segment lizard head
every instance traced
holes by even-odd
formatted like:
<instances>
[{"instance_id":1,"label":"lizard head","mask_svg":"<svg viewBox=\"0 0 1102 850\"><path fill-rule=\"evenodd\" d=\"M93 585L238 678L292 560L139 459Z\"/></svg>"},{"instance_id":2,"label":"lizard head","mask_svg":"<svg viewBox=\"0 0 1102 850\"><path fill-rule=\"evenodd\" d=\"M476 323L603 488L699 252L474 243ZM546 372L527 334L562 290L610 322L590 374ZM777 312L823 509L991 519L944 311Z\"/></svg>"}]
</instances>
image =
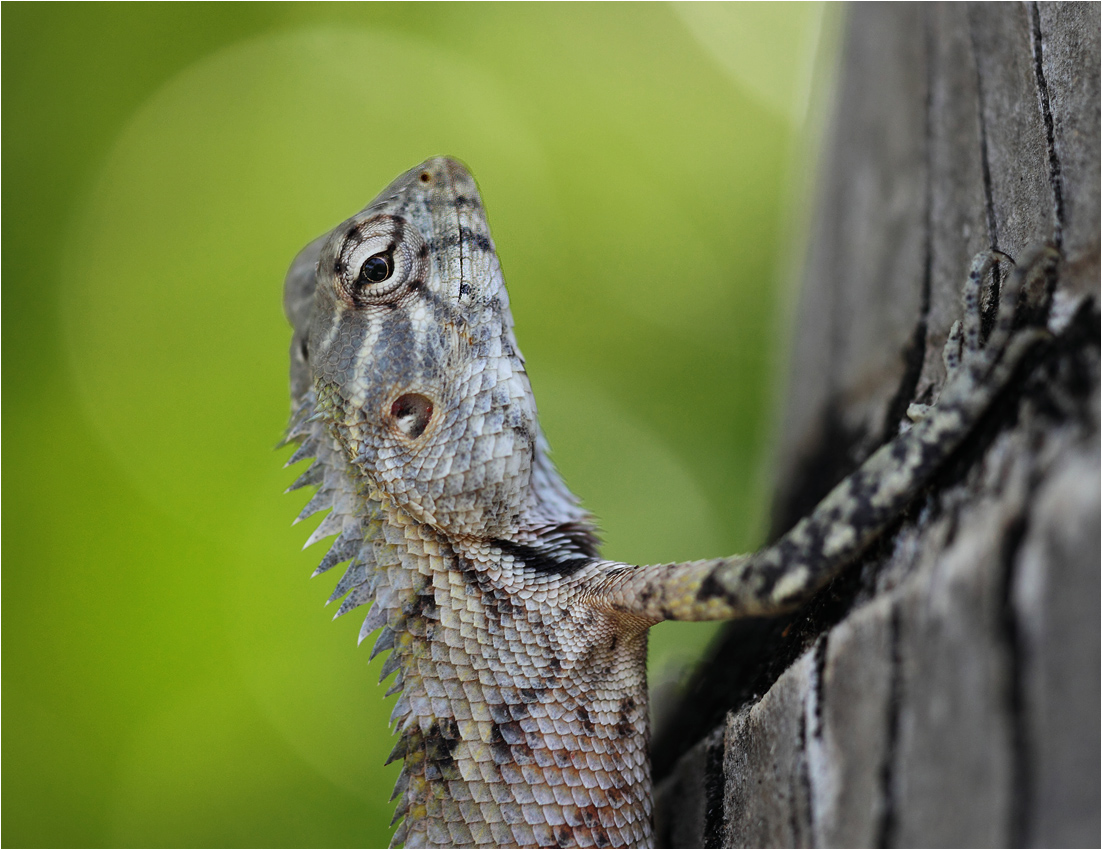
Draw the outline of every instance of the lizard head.
<instances>
[{"instance_id":1,"label":"lizard head","mask_svg":"<svg viewBox=\"0 0 1102 850\"><path fill-rule=\"evenodd\" d=\"M369 206L302 250L288 274L283 303L295 331L292 347L292 392L298 400L315 391L318 411L328 421L348 460L375 486L414 517L455 535L502 538L516 532L539 499L531 487L546 466L534 399L514 335L507 293L477 186L467 169L455 159L440 157L425 162L396 179Z\"/></svg>"}]
</instances>

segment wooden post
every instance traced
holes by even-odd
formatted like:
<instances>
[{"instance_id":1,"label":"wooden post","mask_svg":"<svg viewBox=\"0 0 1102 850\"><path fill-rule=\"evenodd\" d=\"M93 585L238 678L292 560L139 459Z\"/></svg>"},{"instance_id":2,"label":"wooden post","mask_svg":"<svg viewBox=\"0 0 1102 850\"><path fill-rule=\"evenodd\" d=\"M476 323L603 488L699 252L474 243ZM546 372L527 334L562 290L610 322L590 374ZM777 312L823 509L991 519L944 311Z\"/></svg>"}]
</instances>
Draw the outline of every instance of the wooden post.
<instances>
[{"instance_id":1,"label":"wooden post","mask_svg":"<svg viewBox=\"0 0 1102 850\"><path fill-rule=\"evenodd\" d=\"M781 533L898 426L911 400L928 401L945 379L940 353L959 308L959 291L972 255L989 246L1019 257L1030 245L1053 239L1063 252L1048 325L1054 336L980 429L891 534L800 614L779 623L735 625L692 685L691 695L655 741L659 839L669 846L1086 846L1100 843L1100 610L1099 298L1100 168L1099 6L1095 4L997 4L957 5L857 4L847 23L838 99L823 164L797 328L776 488L773 531Z\"/></svg>"}]
</instances>

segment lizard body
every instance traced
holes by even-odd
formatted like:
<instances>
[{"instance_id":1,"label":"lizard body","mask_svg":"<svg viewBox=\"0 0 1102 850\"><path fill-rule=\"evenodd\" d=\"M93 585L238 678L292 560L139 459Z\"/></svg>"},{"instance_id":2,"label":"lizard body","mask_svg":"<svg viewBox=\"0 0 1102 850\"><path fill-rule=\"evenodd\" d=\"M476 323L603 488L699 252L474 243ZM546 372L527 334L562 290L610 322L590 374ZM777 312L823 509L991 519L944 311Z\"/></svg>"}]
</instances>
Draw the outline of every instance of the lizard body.
<instances>
[{"instance_id":1,"label":"lizard body","mask_svg":"<svg viewBox=\"0 0 1102 850\"><path fill-rule=\"evenodd\" d=\"M283 303L294 330L291 351L292 417L287 440L300 444L289 464L312 456L315 461L293 487L319 487L299 518L331 509L308 542L338 535L317 571L351 561L332 598L345 597L337 615L372 602L360 638L381 627L372 655L389 649L382 676L397 673L390 692L401 691L392 715L399 737L391 759L402 758L394 843L410 846L648 846L654 841L645 665L647 628L665 619L699 620L777 614L798 606L849 562L902 510L976 422L1033 338L1029 333L1009 337L1020 274L1012 275L987 347L980 346L979 291L993 255L978 258L968 282L964 325L954 338L965 351L934 410L873 455L778 542L753 555L641 568L600 559L594 524L553 468L514 333L504 281L477 186L463 164L441 156L396 178L367 208L303 249L288 274Z\"/></svg>"}]
</instances>

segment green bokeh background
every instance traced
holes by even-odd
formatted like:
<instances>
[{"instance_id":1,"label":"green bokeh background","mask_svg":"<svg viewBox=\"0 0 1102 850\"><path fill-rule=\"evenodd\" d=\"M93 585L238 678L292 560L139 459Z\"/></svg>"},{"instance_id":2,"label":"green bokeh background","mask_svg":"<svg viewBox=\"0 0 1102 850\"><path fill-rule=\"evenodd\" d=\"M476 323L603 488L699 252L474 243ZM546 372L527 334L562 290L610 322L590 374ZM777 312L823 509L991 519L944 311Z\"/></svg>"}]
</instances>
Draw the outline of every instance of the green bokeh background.
<instances>
[{"instance_id":1,"label":"green bokeh background","mask_svg":"<svg viewBox=\"0 0 1102 850\"><path fill-rule=\"evenodd\" d=\"M273 449L287 417L286 354L290 333L279 308L282 276L300 246L363 206L394 176L434 153L450 153L468 162L482 187L544 423L564 477L602 521L610 557L637 563L703 557L750 549L761 541L766 500L764 467L783 336L783 279L792 264L794 162L807 158L809 79L823 49L821 8L807 5L87 5L5 5L3 12L3 380L4 384L3 833L4 845L386 845L396 767L381 767L392 745L376 662L355 646L358 616L332 623L321 606L339 575L306 580L324 548L299 551L315 521L289 526L306 494L280 495L296 474ZM652 635L652 675L667 684L704 645L712 626L665 624Z\"/></svg>"}]
</instances>

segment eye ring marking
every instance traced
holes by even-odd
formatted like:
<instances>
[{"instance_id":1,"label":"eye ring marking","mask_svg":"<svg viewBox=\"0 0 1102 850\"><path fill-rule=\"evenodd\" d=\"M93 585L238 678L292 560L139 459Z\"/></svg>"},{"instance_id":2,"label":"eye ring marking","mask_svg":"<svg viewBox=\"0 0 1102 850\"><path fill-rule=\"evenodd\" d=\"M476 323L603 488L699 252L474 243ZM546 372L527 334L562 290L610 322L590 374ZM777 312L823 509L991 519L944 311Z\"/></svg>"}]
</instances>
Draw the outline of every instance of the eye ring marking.
<instances>
[{"instance_id":1,"label":"eye ring marking","mask_svg":"<svg viewBox=\"0 0 1102 850\"><path fill-rule=\"evenodd\" d=\"M400 216L379 213L356 223L344 230L344 238L334 244L334 285L339 296L349 308L358 309L377 307L394 308L428 279L431 267L426 240L417 228Z\"/></svg>"},{"instance_id":2,"label":"eye ring marking","mask_svg":"<svg viewBox=\"0 0 1102 850\"><path fill-rule=\"evenodd\" d=\"M405 393L394 400L391 406L390 413L395 429L411 440L415 440L421 436L431 420L434 408L433 403L428 397L418 393Z\"/></svg>"}]
</instances>

